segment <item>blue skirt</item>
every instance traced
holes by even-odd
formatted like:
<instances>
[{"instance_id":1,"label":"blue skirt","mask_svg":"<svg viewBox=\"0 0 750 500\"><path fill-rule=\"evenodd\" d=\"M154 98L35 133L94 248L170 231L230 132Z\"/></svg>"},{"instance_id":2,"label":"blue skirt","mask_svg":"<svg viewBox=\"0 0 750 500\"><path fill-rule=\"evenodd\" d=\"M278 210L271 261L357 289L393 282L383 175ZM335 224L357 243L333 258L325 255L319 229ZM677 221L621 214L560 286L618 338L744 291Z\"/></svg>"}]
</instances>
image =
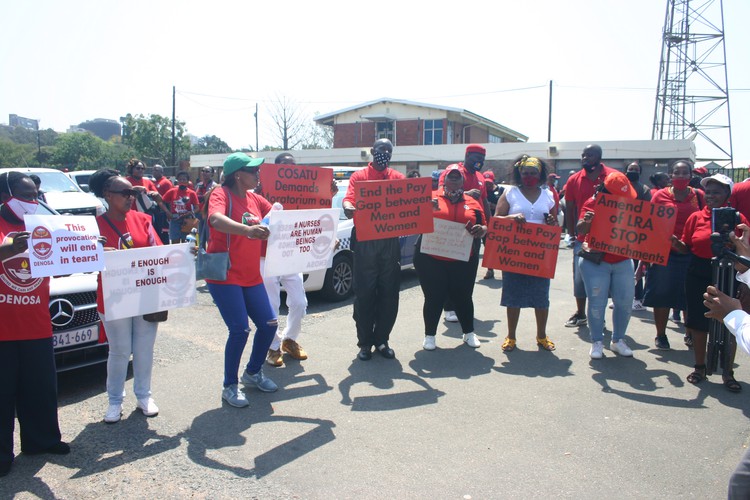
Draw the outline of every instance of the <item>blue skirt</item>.
<instances>
[{"instance_id":1,"label":"blue skirt","mask_svg":"<svg viewBox=\"0 0 750 500\"><path fill-rule=\"evenodd\" d=\"M665 308L672 308L678 310L686 310L685 282L691 255L671 252L666 266L651 264L646 272L643 305L648 307Z\"/></svg>"},{"instance_id":2,"label":"blue skirt","mask_svg":"<svg viewBox=\"0 0 750 500\"><path fill-rule=\"evenodd\" d=\"M501 305L505 307L522 308L549 309L549 299L550 279L504 271L502 273L502 286Z\"/></svg>"}]
</instances>

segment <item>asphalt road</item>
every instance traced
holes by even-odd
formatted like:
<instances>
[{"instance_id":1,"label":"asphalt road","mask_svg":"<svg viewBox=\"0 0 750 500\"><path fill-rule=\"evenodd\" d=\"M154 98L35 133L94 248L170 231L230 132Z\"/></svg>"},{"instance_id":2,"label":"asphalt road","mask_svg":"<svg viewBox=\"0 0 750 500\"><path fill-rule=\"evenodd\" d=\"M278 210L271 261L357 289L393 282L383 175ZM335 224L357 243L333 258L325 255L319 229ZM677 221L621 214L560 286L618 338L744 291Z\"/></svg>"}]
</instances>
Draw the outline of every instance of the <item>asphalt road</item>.
<instances>
[{"instance_id":1,"label":"asphalt road","mask_svg":"<svg viewBox=\"0 0 750 500\"><path fill-rule=\"evenodd\" d=\"M376 355L369 362L358 362L351 303L328 304L312 294L301 340L311 359L265 370L282 388L272 395L249 391L250 408L235 409L220 402L225 328L204 286L199 288L199 305L170 312L170 321L159 328L152 392L162 413L149 420L136 411L130 380L123 421L111 426L101 422L106 407L105 372L101 367L60 374L60 420L64 438L74 451L66 457L18 457L11 474L0 480L0 498L458 498L725 498L728 478L748 444L750 407L748 357L739 352L736 375L745 389L740 395L727 392L716 374L696 387L684 381L693 364L692 355L681 342L682 327L670 323L671 352L654 350L652 313L635 312L627 338L636 355L621 359L606 348L604 360L589 360L588 330L562 327L574 308L571 292L570 250L560 250L557 277L552 284L548 333L558 346L555 352L537 350L534 340L535 325L531 311L522 312L518 348L508 355L499 349L506 332L505 312L499 307L501 280L478 280L475 290L476 330L483 344L477 351L461 344L458 325L442 324L436 352L422 351L421 293L414 271L403 272L400 312L391 342L398 359L386 360Z\"/></svg>"}]
</instances>

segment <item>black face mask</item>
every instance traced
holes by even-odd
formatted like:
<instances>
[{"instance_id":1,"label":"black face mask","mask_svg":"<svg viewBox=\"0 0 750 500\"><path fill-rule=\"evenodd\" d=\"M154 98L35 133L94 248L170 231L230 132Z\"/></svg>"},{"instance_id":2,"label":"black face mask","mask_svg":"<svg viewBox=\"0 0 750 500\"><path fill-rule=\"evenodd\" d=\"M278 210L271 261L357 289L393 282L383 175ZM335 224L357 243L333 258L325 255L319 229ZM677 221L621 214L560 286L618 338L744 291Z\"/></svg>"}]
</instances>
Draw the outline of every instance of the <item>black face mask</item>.
<instances>
[{"instance_id":1,"label":"black face mask","mask_svg":"<svg viewBox=\"0 0 750 500\"><path fill-rule=\"evenodd\" d=\"M640 173L636 172L627 172L626 175L630 182L637 182L639 181Z\"/></svg>"}]
</instances>

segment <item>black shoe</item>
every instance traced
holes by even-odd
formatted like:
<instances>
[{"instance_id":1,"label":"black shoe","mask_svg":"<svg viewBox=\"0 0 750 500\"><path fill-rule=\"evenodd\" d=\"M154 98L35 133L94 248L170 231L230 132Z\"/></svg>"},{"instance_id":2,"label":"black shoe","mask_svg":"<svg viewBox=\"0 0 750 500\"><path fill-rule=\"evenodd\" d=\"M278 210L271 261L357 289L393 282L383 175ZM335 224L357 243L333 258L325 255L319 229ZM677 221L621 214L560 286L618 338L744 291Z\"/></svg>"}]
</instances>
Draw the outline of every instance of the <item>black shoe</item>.
<instances>
[{"instance_id":1,"label":"black shoe","mask_svg":"<svg viewBox=\"0 0 750 500\"><path fill-rule=\"evenodd\" d=\"M13 463L12 461L7 461L9 462L0 462L0 477L6 476L10 471Z\"/></svg>"},{"instance_id":2,"label":"black shoe","mask_svg":"<svg viewBox=\"0 0 750 500\"><path fill-rule=\"evenodd\" d=\"M387 343L385 343L380 346L377 349L381 356L382 356L387 359L391 359L395 358L395 352L389 347Z\"/></svg>"},{"instance_id":3,"label":"black shoe","mask_svg":"<svg viewBox=\"0 0 750 500\"><path fill-rule=\"evenodd\" d=\"M49 454L62 455L66 455L70 453L70 446L66 443L61 441L47 449L35 452L28 452L24 451L25 454L30 455Z\"/></svg>"},{"instance_id":4,"label":"black shoe","mask_svg":"<svg viewBox=\"0 0 750 500\"><path fill-rule=\"evenodd\" d=\"M369 347L361 347L359 352L357 356L359 360L366 361L366 360L370 360L372 356L371 347L367 346Z\"/></svg>"}]
</instances>

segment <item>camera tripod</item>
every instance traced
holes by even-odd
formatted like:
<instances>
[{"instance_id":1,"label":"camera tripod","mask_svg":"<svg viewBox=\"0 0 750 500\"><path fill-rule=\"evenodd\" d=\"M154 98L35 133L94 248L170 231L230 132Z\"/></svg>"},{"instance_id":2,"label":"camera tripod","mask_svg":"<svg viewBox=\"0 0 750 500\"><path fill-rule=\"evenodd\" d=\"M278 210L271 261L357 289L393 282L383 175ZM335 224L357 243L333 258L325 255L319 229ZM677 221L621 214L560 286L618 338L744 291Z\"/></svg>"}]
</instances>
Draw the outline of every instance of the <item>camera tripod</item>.
<instances>
[{"instance_id":1,"label":"camera tripod","mask_svg":"<svg viewBox=\"0 0 750 500\"><path fill-rule=\"evenodd\" d=\"M732 371L732 354L735 342L734 337L724 325L722 320L711 319L708 335L706 357L706 374L710 375L716 372L720 360L723 374ZM713 283L717 289L731 297L736 297L736 286L734 266L732 258L722 252L717 257L713 257L711 262Z\"/></svg>"}]
</instances>

